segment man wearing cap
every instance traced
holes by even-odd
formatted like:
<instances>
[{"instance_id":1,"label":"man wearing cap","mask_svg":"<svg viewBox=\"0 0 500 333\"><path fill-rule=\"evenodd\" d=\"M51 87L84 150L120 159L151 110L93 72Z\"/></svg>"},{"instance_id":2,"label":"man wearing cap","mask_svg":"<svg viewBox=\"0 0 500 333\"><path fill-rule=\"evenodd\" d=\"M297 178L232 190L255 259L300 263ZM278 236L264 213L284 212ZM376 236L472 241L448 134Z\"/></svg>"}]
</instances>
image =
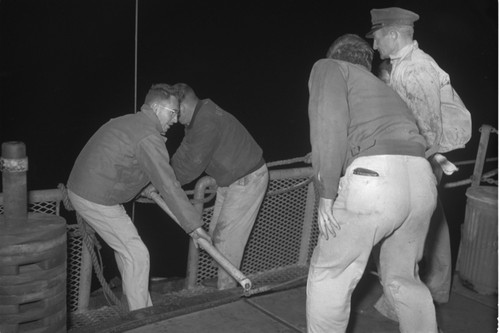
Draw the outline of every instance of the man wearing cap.
<instances>
[{"instance_id":1,"label":"man wearing cap","mask_svg":"<svg viewBox=\"0 0 500 333\"><path fill-rule=\"evenodd\" d=\"M380 250L380 274L384 292L391 305L396 308L401 332L437 333L436 313L429 290L415 274L423 249L426 235L437 196L436 181L429 162L425 157L425 138L419 133L414 116L401 98L383 82L371 73L373 50L367 42L357 35L347 34L336 39L327 53L328 59L317 60L312 69L309 80L309 116L314 178L320 197L318 207L318 222L320 237L311 259L307 285L306 313L308 333L345 332L349 321L352 294L364 272L373 247L383 241Z\"/></svg>"},{"instance_id":2,"label":"man wearing cap","mask_svg":"<svg viewBox=\"0 0 500 333\"><path fill-rule=\"evenodd\" d=\"M175 85L177 89L180 103L180 111L179 122L185 126L185 135L179 147L172 157L172 166L177 178L182 185L190 183L204 173L214 178L218 188L209 230L216 248L236 267L240 267L245 247L267 189L269 175L261 148L248 131L234 116L220 107L209 99L199 99L191 87L183 83L179 83ZM218 268L218 278L202 282L205 286L216 287L221 290L236 287L236 282L224 269Z\"/></svg>"},{"instance_id":3,"label":"man wearing cap","mask_svg":"<svg viewBox=\"0 0 500 333\"><path fill-rule=\"evenodd\" d=\"M450 79L447 73L443 71L431 57L420 49L416 40L413 40L414 22L419 19L419 15L406 9L393 7L371 10L372 27L366 37L374 39L373 48L379 52L381 59L389 59L392 67L389 79L388 85L396 91L407 104L415 116L420 132L426 138L426 156L431 162L439 185L444 170L448 175L457 170L443 155L437 153L442 134L441 97L440 91L441 87L450 83ZM450 239L448 226L441 203L438 199L437 208L433 216L426 242L421 277L429 288L434 300L439 303L446 303L449 298L452 274ZM390 318L395 319L393 310L382 296L375 306L379 311Z\"/></svg>"},{"instance_id":4,"label":"man wearing cap","mask_svg":"<svg viewBox=\"0 0 500 333\"><path fill-rule=\"evenodd\" d=\"M74 208L114 251L117 265L122 277L123 292L125 296L130 310L134 310L150 306L152 303L148 288L150 260L148 251L122 204L135 198L150 181L156 188L179 221L182 228L195 239L202 237L209 241L210 237L203 229L200 215L190 202L176 179L173 171L169 164L169 156L165 146L165 141L161 134L167 131L171 125L177 121L179 105L174 89L168 85L155 85L149 90L144 103L139 112L115 118L106 123L92 136L78 156L69 177L67 185L69 198Z\"/></svg>"}]
</instances>

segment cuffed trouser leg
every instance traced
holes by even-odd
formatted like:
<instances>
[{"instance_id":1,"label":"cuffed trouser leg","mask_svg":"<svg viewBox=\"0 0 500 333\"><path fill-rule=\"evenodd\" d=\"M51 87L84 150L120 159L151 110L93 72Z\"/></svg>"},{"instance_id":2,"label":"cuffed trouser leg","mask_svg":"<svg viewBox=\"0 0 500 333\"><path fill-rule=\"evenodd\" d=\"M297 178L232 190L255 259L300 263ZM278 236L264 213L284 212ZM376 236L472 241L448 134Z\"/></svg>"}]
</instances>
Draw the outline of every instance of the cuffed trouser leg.
<instances>
[{"instance_id":1,"label":"cuffed trouser leg","mask_svg":"<svg viewBox=\"0 0 500 333\"><path fill-rule=\"evenodd\" d=\"M123 291L126 296L130 311L153 305L148 291L149 273L150 264L149 253L146 247L142 241L133 223L122 205L106 206L93 203L78 196L69 190L68 195L74 208L99 235L115 252L115 256L118 268L122 276Z\"/></svg>"},{"instance_id":2,"label":"cuffed trouser leg","mask_svg":"<svg viewBox=\"0 0 500 333\"><path fill-rule=\"evenodd\" d=\"M244 177L227 187L222 187L218 188L214 212L210 225L209 232L212 237L214 245L235 267L239 268L240 266L246 244L254 224L262 202L267 189L269 175L268 174L267 166L264 165L254 172ZM218 289L224 289L231 288L236 286L236 282L224 269L218 268Z\"/></svg>"}]
</instances>

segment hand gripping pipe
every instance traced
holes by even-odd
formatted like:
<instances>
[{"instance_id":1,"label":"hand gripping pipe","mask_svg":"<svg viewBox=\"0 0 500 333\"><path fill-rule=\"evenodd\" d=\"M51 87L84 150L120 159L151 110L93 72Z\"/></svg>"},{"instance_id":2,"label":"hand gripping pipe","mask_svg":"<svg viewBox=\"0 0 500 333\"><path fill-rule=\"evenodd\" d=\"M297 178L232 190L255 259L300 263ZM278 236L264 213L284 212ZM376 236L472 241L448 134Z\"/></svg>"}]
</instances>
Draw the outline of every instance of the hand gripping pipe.
<instances>
[{"instance_id":1,"label":"hand gripping pipe","mask_svg":"<svg viewBox=\"0 0 500 333\"><path fill-rule=\"evenodd\" d=\"M205 239L201 238L197 239L199 245L229 274L241 285L245 292L247 292L252 288L252 284L250 280L239 270L230 263L228 259L223 256L212 244ZM170 210L165 202L158 193L154 191L150 186L144 192L145 195L149 197L165 211L176 223L180 225L179 221L177 219Z\"/></svg>"}]
</instances>

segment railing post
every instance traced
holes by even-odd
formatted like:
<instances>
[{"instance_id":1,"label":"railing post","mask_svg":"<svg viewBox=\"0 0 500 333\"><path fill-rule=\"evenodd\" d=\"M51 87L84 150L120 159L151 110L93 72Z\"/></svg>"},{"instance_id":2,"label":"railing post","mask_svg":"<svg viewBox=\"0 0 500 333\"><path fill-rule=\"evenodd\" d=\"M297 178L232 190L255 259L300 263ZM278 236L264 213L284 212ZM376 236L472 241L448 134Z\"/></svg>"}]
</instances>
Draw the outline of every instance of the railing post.
<instances>
[{"instance_id":1,"label":"railing post","mask_svg":"<svg viewBox=\"0 0 500 333\"><path fill-rule=\"evenodd\" d=\"M475 165L472 177L472 182L471 186L479 186L482 177L483 167L484 169L485 158L489 141L489 137L491 132L493 131L493 127L489 125L482 125L479 131L481 132L480 140L477 153Z\"/></svg>"},{"instance_id":2,"label":"railing post","mask_svg":"<svg viewBox=\"0 0 500 333\"><path fill-rule=\"evenodd\" d=\"M89 251L84 241L82 244L81 261L79 283L78 300L78 304L77 313L82 313L88 311L89 300L90 296L92 277L92 260Z\"/></svg>"},{"instance_id":3,"label":"railing post","mask_svg":"<svg viewBox=\"0 0 500 333\"><path fill-rule=\"evenodd\" d=\"M185 283L185 288L190 289L195 288L196 284L198 269L199 254L199 250L196 248L192 239L190 239L189 244L187 263L187 269ZM212 177L206 176L200 179L196 184L194 191L195 208L199 211L201 219L203 215L204 201L206 189L212 186L216 185L215 181Z\"/></svg>"},{"instance_id":4,"label":"railing post","mask_svg":"<svg viewBox=\"0 0 500 333\"><path fill-rule=\"evenodd\" d=\"M2 143L2 155L0 159L0 168L2 172L3 188L3 193L4 217L3 222L7 225L17 226L17 224L26 222L28 218L28 207L27 180L28 160L26 154L26 147L23 142L15 141L11 141Z\"/></svg>"}]
</instances>

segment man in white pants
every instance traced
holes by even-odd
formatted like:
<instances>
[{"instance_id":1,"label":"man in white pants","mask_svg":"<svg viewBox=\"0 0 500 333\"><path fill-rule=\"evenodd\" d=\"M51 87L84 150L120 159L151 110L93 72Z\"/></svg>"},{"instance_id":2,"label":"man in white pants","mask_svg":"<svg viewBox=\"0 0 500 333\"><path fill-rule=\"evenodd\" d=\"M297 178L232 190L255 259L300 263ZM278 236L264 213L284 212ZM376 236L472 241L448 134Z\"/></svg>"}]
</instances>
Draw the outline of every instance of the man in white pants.
<instances>
[{"instance_id":1,"label":"man in white pants","mask_svg":"<svg viewBox=\"0 0 500 333\"><path fill-rule=\"evenodd\" d=\"M418 276L418 262L422 257L425 240L437 196L436 181L429 163L425 158L425 138L419 134L415 119L402 99L389 87L371 73L373 50L360 36L347 34L338 38L327 53L327 58L314 63L309 80L309 112L312 158L315 180L320 196L318 215L320 236L311 260L307 288L307 324L309 333L345 332L349 321L352 293L362 276L373 247L380 242L380 276L385 296L396 310L401 332L437 333L436 315L430 292Z\"/></svg>"},{"instance_id":2,"label":"man in white pants","mask_svg":"<svg viewBox=\"0 0 500 333\"><path fill-rule=\"evenodd\" d=\"M134 114L125 115L111 120L100 128L89 140L77 158L68 180L68 195L74 208L114 251L118 268L122 276L123 293L126 297L129 309L134 310L153 305L148 290L150 260L148 251L122 204L131 200L150 182L159 192L185 231L193 238L202 237L210 241L208 234L201 228L202 224L200 215L192 205L177 181L169 163L169 156L165 146L165 140L162 136L177 119L179 108L178 100L170 86L163 84L151 87L140 111Z\"/></svg>"}]
</instances>

